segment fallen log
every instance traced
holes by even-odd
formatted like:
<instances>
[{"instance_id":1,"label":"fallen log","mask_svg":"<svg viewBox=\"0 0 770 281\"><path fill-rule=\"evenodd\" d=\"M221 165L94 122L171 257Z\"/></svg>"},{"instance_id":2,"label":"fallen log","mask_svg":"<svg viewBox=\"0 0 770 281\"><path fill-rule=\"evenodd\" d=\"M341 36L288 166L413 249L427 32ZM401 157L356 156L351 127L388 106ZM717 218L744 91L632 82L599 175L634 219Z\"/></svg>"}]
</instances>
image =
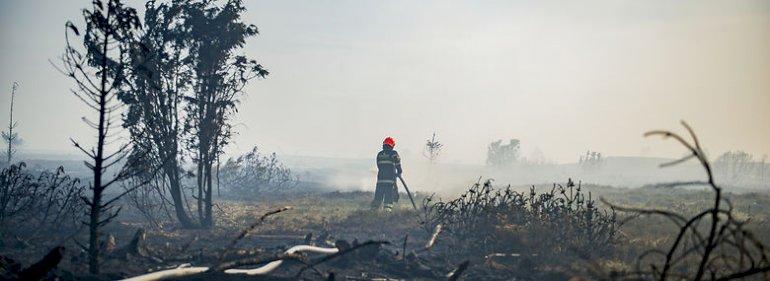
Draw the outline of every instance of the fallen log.
<instances>
[{"instance_id":1,"label":"fallen log","mask_svg":"<svg viewBox=\"0 0 770 281\"><path fill-rule=\"evenodd\" d=\"M122 280L127 281L145 281L164 280L166 279L183 277L197 274L202 273L208 271L209 267L192 267L188 264L183 264L176 268L172 269L164 270L146 274L125 279Z\"/></svg>"},{"instance_id":2,"label":"fallen log","mask_svg":"<svg viewBox=\"0 0 770 281\"><path fill-rule=\"evenodd\" d=\"M265 258L249 257L236 260L219 264L217 267L212 267L209 271L224 271L230 269L247 266L258 265L279 260L289 260L291 259L302 260L303 256L300 254L290 254L283 253L276 255Z\"/></svg>"},{"instance_id":3,"label":"fallen log","mask_svg":"<svg viewBox=\"0 0 770 281\"><path fill-rule=\"evenodd\" d=\"M336 248L325 248L307 245L296 245L284 252L285 256L278 256L279 259L271 262L263 266L252 269L229 269L223 270L225 274L261 275L268 274L279 267L283 263L284 259L295 258L295 254L302 252L320 253L327 254L336 254L340 250ZM183 264L176 268L155 272L124 279L124 281L152 281L183 277L210 272L210 267L190 267L189 264Z\"/></svg>"}]
</instances>

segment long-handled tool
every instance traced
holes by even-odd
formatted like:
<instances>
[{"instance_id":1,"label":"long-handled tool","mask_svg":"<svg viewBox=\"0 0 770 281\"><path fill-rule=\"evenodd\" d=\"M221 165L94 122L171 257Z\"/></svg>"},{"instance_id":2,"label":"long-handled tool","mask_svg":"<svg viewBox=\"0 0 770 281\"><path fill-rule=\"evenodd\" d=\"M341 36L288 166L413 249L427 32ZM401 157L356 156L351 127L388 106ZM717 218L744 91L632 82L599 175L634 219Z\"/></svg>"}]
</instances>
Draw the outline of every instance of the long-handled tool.
<instances>
[{"instance_id":1,"label":"long-handled tool","mask_svg":"<svg viewBox=\"0 0 770 281\"><path fill-rule=\"evenodd\" d=\"M418 208L417 208L412 195L405 182L403 178L399 175L398 177L403 185L406 192L415 210L415 211L419 211Z\"/></svg>"}]
</instances>

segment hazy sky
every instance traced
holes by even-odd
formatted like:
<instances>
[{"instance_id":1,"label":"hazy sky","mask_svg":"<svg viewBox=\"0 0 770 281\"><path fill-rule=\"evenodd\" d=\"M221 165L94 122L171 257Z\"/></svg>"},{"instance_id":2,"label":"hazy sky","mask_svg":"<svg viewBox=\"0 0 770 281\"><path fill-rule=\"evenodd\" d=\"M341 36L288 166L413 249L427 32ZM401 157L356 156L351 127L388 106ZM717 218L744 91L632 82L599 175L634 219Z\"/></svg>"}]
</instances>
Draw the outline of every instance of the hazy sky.
<instances>
[{"instance_id":1,"label":"hazy sky","mask_svg":"<svg viewBox=\"0 0 770 281\"><path fill-rule=\"evenodd\" d=\"M695 127L711 154L739 148L758 155L770 154L770 1L639 0L569 1L247 1L246 21L258 25L261 35L249 41L245 53L256 58L272 72L268 79L251 83L237 119L239 135L229 151L243 151L256 144L283 154L347 157L373 157L385 135L394 135L406 160L415 159L427 137L435 130L445 145L444 162L482 163L488 142L503 138L521 138L523 156L542 154L552 161L573 162L588 148L616 156L676 156L682 153L676 146L640 137L644 130L662 128L679 129L678 120L687 120ZM65 21L80 18L80 10L91 1L4 1L0 1L0 122L7 122L10 83L20 81L16 114L25 149L75 152L67 140L70 136L86 140L93 135L79 119L90 112L67 90L73 85L47 63L62 53ZM142 2L131 1L139 9Z\"/></svg>"}]
</instances>

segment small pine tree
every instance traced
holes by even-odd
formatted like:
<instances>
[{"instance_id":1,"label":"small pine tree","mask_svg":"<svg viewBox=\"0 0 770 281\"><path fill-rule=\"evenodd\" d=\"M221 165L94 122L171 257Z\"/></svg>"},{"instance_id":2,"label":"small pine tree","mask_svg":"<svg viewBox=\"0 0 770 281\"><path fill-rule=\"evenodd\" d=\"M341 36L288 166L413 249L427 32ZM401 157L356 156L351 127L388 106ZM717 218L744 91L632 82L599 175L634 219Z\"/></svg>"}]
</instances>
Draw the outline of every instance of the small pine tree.
<instances>
[{"instance_id":1,"label":"small pine tree","mask_svg":"<svg viewBox=\"0 0 770 281\"><path fill-rule=\"evenodd\" d=\"M440 154L442 149L444 145L438 141L436 137L436 133L434 132L431 138L427 140L425 146L423 154L429 161L432 165L436 160Z\"/></svg>"},{"instance_id":2,"label":"small pine tree","mask_svg":"<svg viewBox=\"0 0 770 281\"><path fill-rule=\"evenodd\" d=\"M18 135L18 133L14 132L18 125L13 118L13 110L15 95L16 91L18 87L18 82L13 82L12 86L11 95L9 119L7 130L2 132L2 140L6 143L7 147L6 154L7 164L10 165L13 160L13 156L17 153L18 145L22 142Z\"/></svg>"}]
</instances>

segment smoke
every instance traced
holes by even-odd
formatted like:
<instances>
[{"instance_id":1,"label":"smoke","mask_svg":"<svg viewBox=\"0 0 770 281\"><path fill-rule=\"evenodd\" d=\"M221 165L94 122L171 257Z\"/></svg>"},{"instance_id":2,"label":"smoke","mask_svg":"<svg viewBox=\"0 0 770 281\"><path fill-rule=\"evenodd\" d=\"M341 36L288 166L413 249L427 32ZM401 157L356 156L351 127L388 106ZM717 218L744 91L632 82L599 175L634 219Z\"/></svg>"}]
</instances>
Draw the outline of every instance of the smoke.
<instances>
[{"instance_id":1,"label":"smoke","mask_svg":"<svg viewBox=\"0 0 770 281\"><path fill-rule=\"evenodd\" d=\"M403 160L404 172L403 176L411 191L427 193L436 193L441 196L451 196L464 191L471 185L480 180L493 179L498 186L510 185L524 188L534 185L549 185L553 183L564 183L570 178L577 182L626 188L632 188L669 182L696 181L703 178L703 171L695 162L667 168L660 168L659 165L672 160L663 158L623 157L609 157L599 163L589 164L572 163L568 164L556 164L552 163L538 164L518 162L506 167L493 167L481 165L436 163L432 165L423 159ZM376 180L376 167L372 159L342 159L292 156L285 157L287 164L303 181L315 183L315 187L326 190L355 191L374 191ZM767 181L761 176L770 176L770 165L765 165L740 181L734 181L717 169L716 174L720 184L732 192L748 192L760 190L768 190Z\"/></svg>"}]
</instances>

